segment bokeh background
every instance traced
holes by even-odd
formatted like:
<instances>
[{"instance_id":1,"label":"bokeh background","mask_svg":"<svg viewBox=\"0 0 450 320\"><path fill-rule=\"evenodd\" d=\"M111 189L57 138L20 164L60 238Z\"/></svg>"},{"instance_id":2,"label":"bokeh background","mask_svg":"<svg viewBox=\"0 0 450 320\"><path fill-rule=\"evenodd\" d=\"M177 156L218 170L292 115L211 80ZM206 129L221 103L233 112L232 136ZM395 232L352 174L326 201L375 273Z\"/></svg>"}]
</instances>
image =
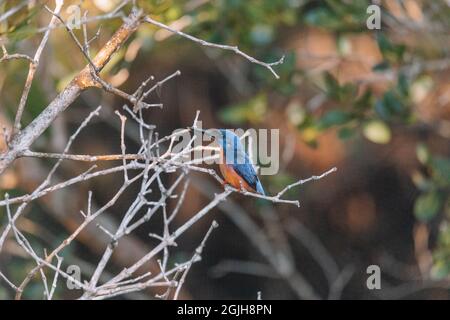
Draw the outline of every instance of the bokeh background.
<instances>
[{"instance_id":1,"label":"bokeh background","mask_svg":"<svg viewBox=\"0 0 450 320\"><path fill-rule=\"evenodd\" d=\"M285 54L285 64L275 67L280 76L278 81L264 68L231 53L205 48L152 26L142 26L116 55L102 74L109 82L130 93L151 73L159 80L179 69L182 75L165 84L150 100L163 103L163 108L146 111L145 118L156 125L161 136L191 124L199 109L204 127L280 129L281 170L277 175L261 177L268 193L274 194L293 181L337 167L338 171L322 180L289 191L289 198L301 200L301 207L269 204L236 194L194 226L180 239L171 263L191 255L214 218L220 225L207 242L202 261L193 266L181 297L196 299L255 299L260 291L263 299L299 299L306 279L320 298L367 299L448 299L450 280L450 196L450 2L417 0L354 1L260 0L154 0L136 2L155 19L207 41L233 45L263 61L275 61ZM99 90L88 90L65 112L34 145L34 151L60 152L71 134L89 112L99 105L103 106L102 114L89 125L74 144L72 153L91 154L120 153L120 126L113 111L122 109L123 100ZM17 223L36 248L53 248L77 227L88 190L93 190L95 204L107 202L113 189L122 183L118 177L106 176L45 196L34 203ZM32 120L87 62L63 27L51 34L30 94L24 121ZM50 17L42 6L53 1L30 1L21 10L0 24L1 36L10 52L34 53ZM29 66L23 60L0 63L0 125L9 126L14 116ZM18 195L32 191L46 174L53 160L19 159L0 179L0 194ZM102 232L94 228L81 234L75 243L64 251L65 263L79 264L87 275L91 273L105 247ZM158 227L149 223L120 245L108 270L114 273L132 263L155 243L147 235ZM208 175L194 175L185 203L174 224L180 224L204 206L221 187ZM0 255L0 269L13 280L23 279L33 264L11 240ZM95 53L121 23L120 17L90 23L88 30L93 35L102 24L100 38L91 45ZM121 1L65 1L79 6L93 16L108 13ZM90 165L66 160L56 175L59 181L87 170ZM381 30L369 30L366 26L367 8L371 3L381 6ZM367 290L368 265L378 265L381 270L381 290ZM118 221L132 199L129 193L118 202L103 223ZM255 243L255 227L270 242L271 259ZM36 278L23 295L31 299L42 296L42 283ZM79 293L61 286L54 296L59 299L75 298ZM137 148L136 131L129 127L126 138L130 149ZM14 294L0 281L0 299L10 299ZM122 298L153 298L156 292L149 290ZM0 12L16 5L22 1L0 1ZM0 226L7 222L5 209L0 209ZM0 150L6 147L0 138Z\"/></svg>"}]
</instances>

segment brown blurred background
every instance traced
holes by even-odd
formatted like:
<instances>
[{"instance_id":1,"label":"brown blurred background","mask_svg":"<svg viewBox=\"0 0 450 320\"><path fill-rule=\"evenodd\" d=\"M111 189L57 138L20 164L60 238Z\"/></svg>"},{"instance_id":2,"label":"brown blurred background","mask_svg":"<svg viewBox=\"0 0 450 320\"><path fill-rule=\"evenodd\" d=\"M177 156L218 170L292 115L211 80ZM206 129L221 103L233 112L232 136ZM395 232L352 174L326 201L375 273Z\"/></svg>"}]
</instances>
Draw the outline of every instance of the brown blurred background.
<instances>
[{"instance_id":1,"label":"brown blurred background","mask_svg":"<svg viewBox=\"0 0 450 320\"><path fill-rule=\"evenodd\" d=\"M203 47L149 26L142 27L117 54L103 74L111 83L130 93L150 74L159 80L179 69L182 75L167 83L149 101L165 104L163 108L146 111L144 116L149 123L154 123L162 136L191 124L198 109L204 127L237 128L271 128L280 130L281 155L280 172L274 176L262 176L262 182L268 192L274 194L293 181L323 172L336 165L339 171L321 180L289 191L289 198L301 200L300 208L283 204L273 205L236 194L195 225L179 240L171 261L190 257L214 218L220 225L208 241L201 261L192 267L182 297L196 299L256 299L259 290L263 299L299 299L306 279L320 298L369 299L391 299L406 298L449 299L450 247L449 211L450 163L450 55L450 4L446 1L372 1L381 7L381 30L368 30L366 26L368 1L236 0L210 1L138 1L137 2L158 20L208 41L233 45L264 61L275 61L285 53L285 64L275 67L281 77L278 81L265 69L235 55ZM34 145L34 150L60 152L71 134L90 111L99 105L103 106L101 115L86 128L74 144L71 152L83 154L120 154L120 126L113 111L122 109L124 101L99 90L88 90L70 107ZM40 198L17 223L37 247L53 247L79 225L79 210L85 208L88 190L93 190L95 205L105 204L122 182L111 174ZM60 27L52 33L31 92L24 119L29 123L86 62L64 29ZM49 17L39 0L3 23L2 38L7 38L9 52L33 52L42 37L37 28L47 25ZM0 190L15 195L31 192L45 176L53 160L19 159L0 179ZM26 75L27 65L22 61L0 63L0 120L2 125L11 124ZM95 225L82 234L72 246L64 251L65 262L77 264L89 275L108 241ZM117 272L134 261L156 243L147 235L160 227L155 220L121 242L108 272ZM195 174L175 225L179 225L204 206L221 187L210 176ZM0 268L13 279L22 279L33 265L11 240L0 256ZM101 221L107 225L117 223L132 199L134 190L126 194ZM118 1L73 1L94 16L110 11ZM66 161L57 173L56 180L64 180L87 169L90 164ZM120 24L120 18L102 21L102 33L92 46L95 51ZM381 290L367 290L368 265L378 265L381 269ZM43 289L36 279L23 296L34 299ZM130 126L127 135L128 149L138 148L137 132ZM57 299L74 298L78 292L58 288ZM255 239L255 229L262 234L270 249L271 259L264 252L264 244ZM12 298L6 286L0 285L0 298ZM150 291L124 298L151 298L155 293ZM94 35L100 23L91 23L88 30ZM3 225L7 219L1 207L0 220ZM0 9L14 4L0 2ZM113 164L99 163L100 168Z\"/></svg>"}]
</instances>

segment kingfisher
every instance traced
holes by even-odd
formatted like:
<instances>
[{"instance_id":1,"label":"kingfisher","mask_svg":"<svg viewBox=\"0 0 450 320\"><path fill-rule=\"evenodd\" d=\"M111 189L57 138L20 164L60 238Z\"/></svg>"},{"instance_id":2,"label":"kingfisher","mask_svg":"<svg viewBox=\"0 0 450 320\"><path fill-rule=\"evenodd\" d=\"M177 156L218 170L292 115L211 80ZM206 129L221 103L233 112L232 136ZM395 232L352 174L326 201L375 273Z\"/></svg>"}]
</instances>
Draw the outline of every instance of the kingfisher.
<instances>
[{"instance_id":1,"label":"kingfisher","mask_svg":"<svg viewBox=\"0 0 450 320\"><path fill-rule=\"evenodd\" d=\"M220 146L220 158L219 169L226 183L239 190L244 189L250 192L255 192L265 196L265 192L252 164L248 155L245 151L239 137L232 131L224 129L211 129L207 130L201 130L201 131L214 138L215 142Z\"/></svg>"}]
</instances>

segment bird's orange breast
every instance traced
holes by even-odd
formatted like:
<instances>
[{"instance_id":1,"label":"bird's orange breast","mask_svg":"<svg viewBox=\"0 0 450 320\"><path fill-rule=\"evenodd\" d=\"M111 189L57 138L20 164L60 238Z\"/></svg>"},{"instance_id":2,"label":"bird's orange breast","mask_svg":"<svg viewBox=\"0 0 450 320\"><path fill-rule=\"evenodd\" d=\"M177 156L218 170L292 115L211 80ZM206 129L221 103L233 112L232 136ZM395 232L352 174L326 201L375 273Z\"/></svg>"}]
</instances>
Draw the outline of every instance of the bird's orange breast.
<instances>
[{"instance_id":1,"label":"bird's orange breast","mask_svg":"<svg viewBox=\"0 0 450 320\"><path fill-rule=\"evenodd\" d=\"M226 164L225 161L223 154L223 152L221 149L221 160L219 166L220 171L225 181L230 185L237 189L239 189L243 188L248 191L252 192L256 191L251 187L249 185L234 169L231 164Z\"/></svg>"}]
</instances>

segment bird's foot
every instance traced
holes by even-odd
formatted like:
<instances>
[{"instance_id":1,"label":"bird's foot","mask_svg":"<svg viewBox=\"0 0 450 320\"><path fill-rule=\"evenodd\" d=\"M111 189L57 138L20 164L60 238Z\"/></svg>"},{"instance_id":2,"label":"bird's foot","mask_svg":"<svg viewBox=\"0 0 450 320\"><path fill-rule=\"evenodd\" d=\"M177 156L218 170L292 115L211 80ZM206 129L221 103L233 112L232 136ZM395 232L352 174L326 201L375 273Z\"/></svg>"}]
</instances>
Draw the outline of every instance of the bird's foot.
<instances>
[{"instance_id":1,"label":"bird's foot","mask_svg":"<svg viewBox=\"0 0 450 320\"><path fill-rule=\"evenodd\" d=\"M247 191L244 187L242 181L240 181L240 186L239 191L242 193L246 193Z\"/></svg>"},{"instance_id":2,"label":"bird's foot","mask_svg":"<svg viewBox=\"0 0 450 320\"><path fill-rule=\"evenodd\" d=\"M231 185L225 182L222 182L222 185L225 191L232 190L233 188Z\"/></svg>"}]
</instances>

